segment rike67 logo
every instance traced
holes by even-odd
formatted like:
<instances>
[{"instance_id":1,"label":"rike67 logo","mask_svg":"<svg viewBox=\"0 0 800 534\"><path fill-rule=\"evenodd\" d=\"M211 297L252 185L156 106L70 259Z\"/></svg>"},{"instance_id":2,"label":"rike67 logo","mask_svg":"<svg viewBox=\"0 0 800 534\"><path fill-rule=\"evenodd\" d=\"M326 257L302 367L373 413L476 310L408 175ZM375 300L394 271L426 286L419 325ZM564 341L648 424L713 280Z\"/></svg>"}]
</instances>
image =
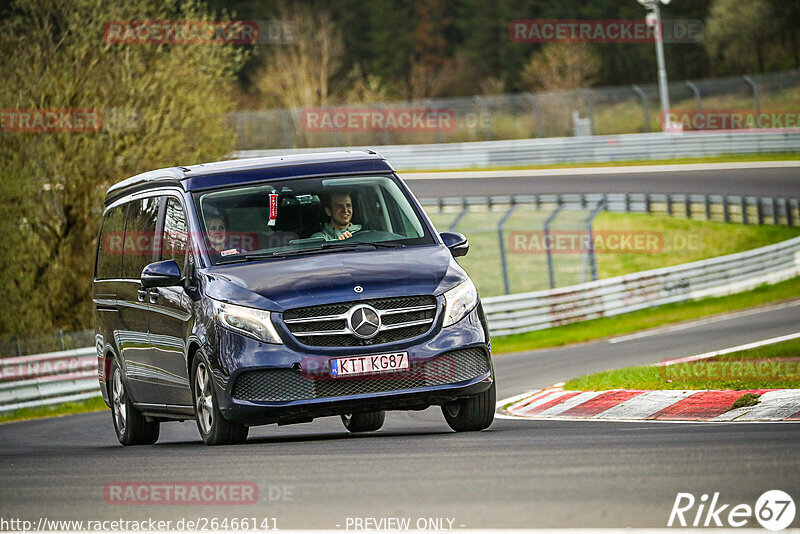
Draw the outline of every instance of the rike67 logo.
<instances>
[{"instance_id":1,"label":"rike67 logo","mask_svg":"<svg viewBox=\"0 0 800 534\"><path fill-rule=\"evenodd\" d=\"M796 511L795 504L791 496L780 490L770 490L762 494L757 500L754 507L747 504L740 504L732 505L721 501L719 492L715 492L712 496L704 494L698 499L691 493L678 493L672 508L667 526L694 527L742 527L752 522L753 517L763 528L773 531L783 530L790 526L794 520Z\"/></svg>"}]
</instances>

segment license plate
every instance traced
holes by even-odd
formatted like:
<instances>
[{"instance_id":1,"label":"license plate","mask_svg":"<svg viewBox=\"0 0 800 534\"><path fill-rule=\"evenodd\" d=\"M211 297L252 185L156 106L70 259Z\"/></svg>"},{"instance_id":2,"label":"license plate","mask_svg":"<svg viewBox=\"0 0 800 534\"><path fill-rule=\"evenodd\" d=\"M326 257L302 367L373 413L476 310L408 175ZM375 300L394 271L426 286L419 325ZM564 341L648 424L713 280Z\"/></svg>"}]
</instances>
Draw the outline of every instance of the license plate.
<instances>
[{"instance_id":1,"label":"license plate","mask_svg":"<svg viewBox=\"0 0 800 534\"><path fill-rule=\"evenodd\" d=\"M362 356L333 359L330 363L332 376L337 377L359 375L367 375L401 370L409 368L409 360L407 352Z\"/></svg>"}]
</instances>

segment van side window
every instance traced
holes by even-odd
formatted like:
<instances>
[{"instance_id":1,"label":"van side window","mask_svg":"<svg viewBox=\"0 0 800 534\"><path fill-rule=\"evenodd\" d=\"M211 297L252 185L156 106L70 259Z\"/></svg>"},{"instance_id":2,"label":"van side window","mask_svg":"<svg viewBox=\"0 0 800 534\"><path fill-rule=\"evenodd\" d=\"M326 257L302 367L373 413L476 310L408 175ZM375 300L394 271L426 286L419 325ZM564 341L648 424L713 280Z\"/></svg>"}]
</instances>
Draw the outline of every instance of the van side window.
<instances>
[{"instance_id":1,"label":"van side window","mask_svg":"<svg viewBox=\"0 0 800 534\"><path fill-rule=\"evenodd\" d=\"M176 260L183 274L186 263L186 257L188 246L188 226L185 213L179 201L174 198L168 198L165 211L163 230L161 241L161 260Z\"/></svg>"},{"instance_id":2,"label":"van side window","mask_svg":"<svg viewBox=\"0 0 800 534\"><path fill-rule=\"evenodd\" d=\"M128 206L124 242L124 251L122 267L122 278L129 279L140 279L141 273L145 266L154 261L154 241L159 202L160 197L150 197L130 202Z\"/></svg>"},{"instance_id":3,"label":"van side window","mask_svg":"<svg viewBox=\"0 0 800 534\"><path fill-rule=\"evenodd\" d=\"M122 265L125 222L124 211L125 205L120 205L107 211L103 219L101 233L99 239L95 278L99 280L120 278Z\"/></svg>"}]
</instances>

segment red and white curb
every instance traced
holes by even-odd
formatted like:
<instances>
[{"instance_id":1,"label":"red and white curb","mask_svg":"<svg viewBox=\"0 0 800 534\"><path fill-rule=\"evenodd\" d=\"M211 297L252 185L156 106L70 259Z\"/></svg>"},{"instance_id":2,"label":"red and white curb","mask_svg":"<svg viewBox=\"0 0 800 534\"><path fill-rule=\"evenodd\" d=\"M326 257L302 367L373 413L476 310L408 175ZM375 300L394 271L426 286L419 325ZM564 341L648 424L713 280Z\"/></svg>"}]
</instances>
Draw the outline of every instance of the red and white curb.
<instances>
[{"instance_id":1,"label":"red and white curb","mask_svg":"<svg viewBox=\"0 0 800 534\"><path fill-rule=\"evenodd\" d=\"M652 390L566 391L560 385L498 401L498 415L505 418L522 419L559 419L621 421L691 421L724 422L795 421L800 421L800 389L735 391L727 390ZM759 394L759 403L753 406L739 408L728 411L734 402L747 393Z\"/></svg>"}]
</instances>

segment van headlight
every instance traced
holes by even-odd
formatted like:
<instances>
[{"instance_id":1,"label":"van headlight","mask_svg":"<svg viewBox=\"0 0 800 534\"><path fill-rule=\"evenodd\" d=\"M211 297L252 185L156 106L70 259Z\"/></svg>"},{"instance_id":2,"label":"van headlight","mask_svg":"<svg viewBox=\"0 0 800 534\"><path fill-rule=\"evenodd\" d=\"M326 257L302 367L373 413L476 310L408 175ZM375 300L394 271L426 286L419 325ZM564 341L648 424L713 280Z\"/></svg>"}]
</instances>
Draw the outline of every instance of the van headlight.
<instances>
[{"instance_id":1,"label":"van headlight","mask_svg":"<svg viewBox=\"0 0 800 534\"><path fill-rule=\"evenodd\" d=\"M214 306L214 315L219 325L231 330L267 343L280 344L282 343L272 322L270 312L216 301L212 301Z\"/></svg>"},{"instance_id":2,"label":"van headlight","mask_svg":"<svg viewBox=\"0 0 800 534\"><path fill-rule=\"evenodd\" d=\"M456 287L444 293L444 297L446 302L444 320L443 326L446 327L455 324L470 312L478 304L478 296L476 288L472 281L468 279Z\"/></svg>"}]
</instances>

